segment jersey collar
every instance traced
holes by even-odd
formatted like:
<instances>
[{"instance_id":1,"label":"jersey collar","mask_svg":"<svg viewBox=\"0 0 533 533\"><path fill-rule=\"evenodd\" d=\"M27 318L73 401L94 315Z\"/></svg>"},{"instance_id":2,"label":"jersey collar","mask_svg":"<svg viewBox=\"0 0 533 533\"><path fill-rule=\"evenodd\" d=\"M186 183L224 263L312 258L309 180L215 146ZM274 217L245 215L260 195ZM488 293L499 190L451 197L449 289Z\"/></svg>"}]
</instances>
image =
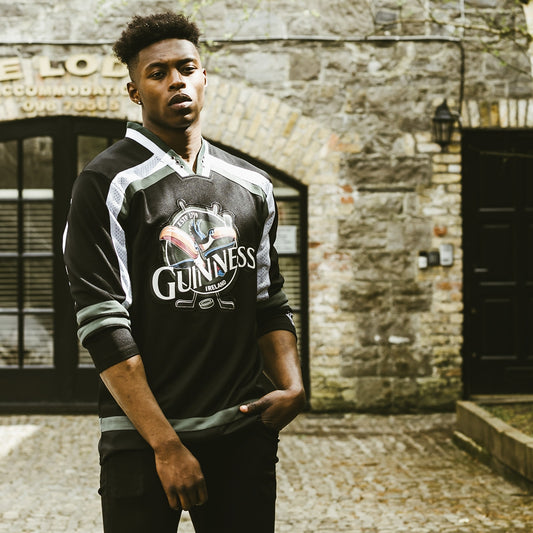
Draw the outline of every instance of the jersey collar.
<instances>
[{"instance_id":1,"label":"jersey collar","mask_svg":"<svg viewBox=\"0 0 533 533\"><path fill-rule=\"evenodd\" d=\"M197 157L197 169L195 173L186 161L156 135L138 123L128 122L125 137L129 138L140 144L151 152L181 176L184 177L194 175L209 177L208 159L208 144L202 137L202 144Z\"/></svg>"}]
</instances>

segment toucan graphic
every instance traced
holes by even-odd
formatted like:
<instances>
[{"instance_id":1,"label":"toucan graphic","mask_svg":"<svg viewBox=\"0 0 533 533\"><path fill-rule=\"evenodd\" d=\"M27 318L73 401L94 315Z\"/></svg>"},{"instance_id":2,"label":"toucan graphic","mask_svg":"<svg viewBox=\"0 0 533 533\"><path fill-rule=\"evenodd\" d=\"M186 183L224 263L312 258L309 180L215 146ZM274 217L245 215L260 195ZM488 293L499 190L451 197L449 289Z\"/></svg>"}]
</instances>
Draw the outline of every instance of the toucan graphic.
<instances>
[{"instance_id":1,"label":"toucan graphic","mask_svg":"<svg viewBox=\"0 0 533 533\"><path fill-rule=\"evenodd\" d=\"M219 250L233 246L235 242L236 236L235 230L231 227L223 226L215 227L208 230L207 234L200 229L200 220L195 220L191 225L191 235L181 229L171 225L164 227L159 236L159 240L164 240L169 242L184 252L187 257L171 266L179 267L188 262L193 262L205 266L205 261L210 255ZM219 243L220 239L226 239L228 238L232 240L228 242Z\"/></svg>"},{"instance_id":2,"label":"toucan graphic","mask_svg":"<svg viewBox=\"0 0 533 533\"><path fill-rule=\"evenodd\" d=\"M206 263L210 256L218 251L235 246L237 237L235 229L229 225L222 225L209 228L206 233L201 226L202 218L194 218L191 222L186 231L173 225L168 225L163 228L159 236L159 241L165 241L183 252L183 258L170 265L175 268L184 269L190 267L191 263L202 269L206 269ZM176 306L190 308L195 306L198 295L194 293L191 300L176 300ZM236 304L231 300L222 300L218 292L215 296L221 309L234 309ZM204 298L200 304L202 308L207 309L213 305L213 298ZM218 212L217 205L213 210L214 215ZM220 270L217 275L223 276L224 272Z\"/></svg>"}]
</instances>

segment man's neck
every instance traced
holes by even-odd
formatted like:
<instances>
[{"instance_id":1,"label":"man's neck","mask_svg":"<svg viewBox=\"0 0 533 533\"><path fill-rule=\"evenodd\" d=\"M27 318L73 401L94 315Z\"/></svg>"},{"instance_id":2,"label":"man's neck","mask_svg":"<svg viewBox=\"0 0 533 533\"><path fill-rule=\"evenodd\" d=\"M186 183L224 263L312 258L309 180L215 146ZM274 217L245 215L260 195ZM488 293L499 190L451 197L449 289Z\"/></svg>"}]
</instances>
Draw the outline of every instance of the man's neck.
<instances>
[{"instance_id":1,"label":"man's neck","mask_svg":"<svg viewBox=\"0 0 533 533\"><path fill-rule=\"evenodd\" d=\"M195 125L185 129L164 130L148 125L147 128L155 134L172 149L196 172L196 162L197 156L201 148L202 142L201 130L199 126Z\"/></svg>"}]
</instances>

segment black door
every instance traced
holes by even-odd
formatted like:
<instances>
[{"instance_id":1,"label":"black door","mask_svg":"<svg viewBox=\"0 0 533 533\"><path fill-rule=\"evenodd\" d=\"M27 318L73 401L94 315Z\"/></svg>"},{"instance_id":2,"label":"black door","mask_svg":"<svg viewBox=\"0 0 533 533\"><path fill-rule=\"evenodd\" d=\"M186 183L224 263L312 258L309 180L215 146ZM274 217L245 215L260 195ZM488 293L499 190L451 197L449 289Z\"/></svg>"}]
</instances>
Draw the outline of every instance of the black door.
<instances>
[{"instance_id":1,"label":"black door","mask_svg":"<svg viewBox=\"0 0 533 533\"><path fill-rule=\"evenodd\" d=\"M78 343L74 313L62 259L62 238L73 182L84 164L116 139L124 136L125 122L95 118L53 117L0 124L0 408L4 411L52 410L71 411L95 409L97 376L89 355Z\"/></svg>"},{"instance_id":2,"label":"black door","mask_svg":"<svg viewBox=\"0 0 533 533\"><path fill-rule=\"evenodd\" d=\"M462 137L463 163L463 203L465 317L464 370L466 395L533 393L533 131L519 130L478 131L466 130Z\"/></svg>"}]
</instances>

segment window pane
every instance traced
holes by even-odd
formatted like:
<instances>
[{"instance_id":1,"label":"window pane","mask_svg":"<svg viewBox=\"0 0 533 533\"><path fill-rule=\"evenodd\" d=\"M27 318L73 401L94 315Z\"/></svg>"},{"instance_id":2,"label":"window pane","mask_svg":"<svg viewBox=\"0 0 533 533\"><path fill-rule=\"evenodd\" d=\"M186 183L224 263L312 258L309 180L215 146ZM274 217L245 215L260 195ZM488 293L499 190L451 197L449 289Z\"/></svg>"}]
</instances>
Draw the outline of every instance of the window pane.
<instances>
[{"instance_id":1,"label":"window pane","mask_svg":"<svg viewBox=\"0 0 533 533\"><path fill-rule=\"evenodd\" d=\"M17 259L12 259L0 258L0 307L5 308L18 308L18 291L17 268Z\"/></svg>"},{"instance_id":2,"label":"window pane","mask_svg":"<svg viewBox=\"0 0 533 533\"><path fill-rule=\"evenodd\" d=\"M279 264L281 272L285 280L284 291L289 300L289 304L294 308L300 308L301 303L300 300L300 272L299 257L279 257Z\"/></svg>"},{"instance_id":3,"label":"window pane","mask_svg":"<svg viewBox=\"0 0 533 533\"><path fill-rule=\"evenodd\" d=\"M79 366L82 366L81 365L94 367L94 365L91 357L89 353L81 344L82 343L78 341L79 355Z\"/></svg>"},{"instance_id":4,"label":"window pane","mask_svg":"<svg viewBox=\"0 0 533 533\"><path fill-rule=\"evenodd\" d=\"M24 318L24 366L39 365L53 366L53 315L26 315Z\"/></svg>"},{"instance_id":5,"label":"window pane","mask_svg":"<svg viewBox=\"0 0 533 533\"><path fill-rule=\"evenodd\" d=\"M17 141L9 141L7 142L0 142L0 195L6 192L1 189L16 191L18 187L17 184Z\"/></svg>"},{"instance_id":6,"label":"window pane","mask_svg":"<svg viewBox=\"0 0 533 533\"><path fill-rule=\"evenodd\" d=\"M14 253L18 251L18 207L16 202L8 202L0 200L0 252L7 252Z\"/></svg>"},{"instance_id":7,"label":"window pane","mask_svg":"<svg viewBox=\"0 0 533 533\"><path fill-rule=\"evenodd\" d=\"M300 223L300 204L296 201L290 201L278 200L277 203L278 208L279 224L282 225L294 225L298 226Z\"/></svg>"},{"instance_id":8,"label":"window pane","mask_svg":"<svg viewBox=\"0 0 533 533\"><path fill-rule=\"evenodd\" d=\"M84 136L78 136L78 173L80 173L87 164L97 155L108 147L108 141L106 137Z\"/></svg>"},{"instance_id":9,"label":"window pane","mask_svg":"<svg viewBox=\"0 0 533 533\"><path fill-rule=\"evenodd\" d=\"M53 297L52 293L53 283L53 259L39 259L26 259L24 265L24 275L25 279L24 288L24 308L53 308Z\"/></svg>"},{"instance_id":10,"label":"window pane","mask_svg":"<svg viewBox=\"0 0 533 533\"><path fill-rule=\"evenodd\" d=\"M46 202L25 202L23 211L24 225L24 248L25 252L51 252L53 237L52 231L53 219L53 204Z\"/></svg>"},{"instance_id":11,"label":"window pane","mask_svg":"<svg viewBox=\"0 0 533 533\"><path fill-rule=\"evenodd\" d=\"M18 336L17 315L0 315L0 366L18 366Z\"/></svg>"},{"instance_id":12,"label":"window pane","mask_svg":"<svg viewBox=\"0 0 533 533\"><path fill-rule=\"evenodd\" d=\"M36 137L23 140L24 165L23 184L23 189L53 189L53 169L52 165L53 161L52 140L50 137Z\"/></svg>"},{"instance_id":13,"label":"window pane","mask_svg":"<svg viewBox=\"0 0 533 533\"><path fill-rule=\"evenodd\" d=\"M16 201L18 197L17 172L17 141L0 142L0 224L2 229L0 232L0 252L16 252L18 241L18 211Z\"/></svg>"},{"instance_id":14,"label":"window pane","mask_svg":"<svg viewBox=\"0 0 533 533\"><path fill-rule=\"evenodd\" d=\"M286 183L282 180L273 176L271 176L273 187L274 185L274 194L276 198L284 196L299 196L299 191L295 188L292 187Z\"/></svg>"},{"instance_id":15,"label":"window pane","mask_svg":"<svg viewBox=\"0 0 533 533\"><path fill-rule=\"evenodd\" d=\"M278 210L278 232L276 245L280 253L284 253L285 250L290 253L298 253L300 250L300 204L296 201L281 200L277 202Z\"/></svg>"}]
</instances>

